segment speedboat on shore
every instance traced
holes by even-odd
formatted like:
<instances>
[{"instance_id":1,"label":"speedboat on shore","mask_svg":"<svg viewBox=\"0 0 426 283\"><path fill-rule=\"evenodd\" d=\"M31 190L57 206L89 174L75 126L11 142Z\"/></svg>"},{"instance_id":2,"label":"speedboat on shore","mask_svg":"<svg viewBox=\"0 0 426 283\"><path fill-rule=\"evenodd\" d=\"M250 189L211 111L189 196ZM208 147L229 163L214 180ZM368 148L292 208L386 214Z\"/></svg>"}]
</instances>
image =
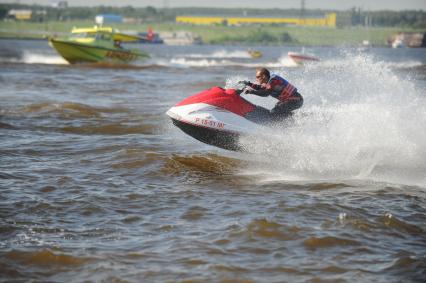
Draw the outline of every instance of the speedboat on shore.
<instances>
[{"instance_id":1,"label":"speedboat on shore","mask_svg":"<svg viewBox=\"0 0 426 283\"><path fill-rule=\"evenodd\" d=\"M312 62L319 61L321 60L317 57L313 55L303 53L293 52L288 52L287 55L290 59L294 61L296 64L301 65L307 62Z\"/></svg>"},{"instance_id":2,"label":"speedboat on shore","mask_svg":"<svg viewBox=\"0 0 426 283\"><path fill-rule=\"evenodd\" d=\"M71 36L64 38L50 38L49 43L63 58L71 64L80 63L95 63L99 62L118 63L127 63L132 61L149 57L149 54L138 49L127 49L121 46L121 42L134 42L142 40L137 36L120 33L116 30L110 27L100 27L96 26L92 28L74 28L71 32Z\"/></svg>"},{"instance_id":3,"label":"speedboat on shore","mask_svg":"<svg viewBox=\"0 0 426 283\"><path fill-rule=\"evenodd\" d=\"M252 136L264 132L265 126L272 122L276 122L271 116L269 110L253 104L240 96L244 89L226 89L219 87L213 87L185 99L168 110L166 114L170 117L175 125L187 134L204 143L229 150L238 151L245 151L239 141L242 136Z\"/></svg>"}]
</instances>

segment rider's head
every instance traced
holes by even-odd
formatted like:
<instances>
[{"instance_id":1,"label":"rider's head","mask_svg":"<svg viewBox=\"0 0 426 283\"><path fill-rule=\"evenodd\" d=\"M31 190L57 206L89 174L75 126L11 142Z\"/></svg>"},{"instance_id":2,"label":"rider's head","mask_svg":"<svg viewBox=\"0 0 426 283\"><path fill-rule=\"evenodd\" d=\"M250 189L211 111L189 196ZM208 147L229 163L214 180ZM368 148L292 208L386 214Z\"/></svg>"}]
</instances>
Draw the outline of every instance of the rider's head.
<instances>
[{"instance_id":1,"label":"rider's head","mask_svg":"<svg viewBox=\"0 0 426 283\"><path fill-rule=\"evenodd\" d=\"M256 71L256 80L258 84L260 84L267 83L269 81L270 77L270 72L265 68L258 68Z\"/></svg>"}]
</instances>

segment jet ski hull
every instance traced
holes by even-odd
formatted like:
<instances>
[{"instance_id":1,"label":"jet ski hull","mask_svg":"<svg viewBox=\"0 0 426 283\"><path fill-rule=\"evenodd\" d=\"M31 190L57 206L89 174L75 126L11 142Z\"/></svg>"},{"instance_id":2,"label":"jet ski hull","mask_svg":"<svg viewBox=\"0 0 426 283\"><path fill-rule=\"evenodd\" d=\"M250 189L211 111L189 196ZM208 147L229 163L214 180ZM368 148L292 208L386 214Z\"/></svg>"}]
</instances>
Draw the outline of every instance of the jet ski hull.
<instances>
[{"instance_id":1,"label":"jet ski hull","mask_svg":"<svg viewBox=\"0 0 426 283\"><path fill-rule=\"evenodd\" d=\"M239 140L240 134L232 132L214 129L206 127L200 127L199 125L195 125L172 118L173 124L182 130L182 131L196 139L204 143L218 147L223 149L235 151L241 151L242 149L238 142Z\"/></svg>"},{"instance_id":2,"label":"jet ski hull","mask_svg":"<svg viewBox=\"0 0 426 283\"><path fill-rule=\"evenodd\" d=\"M168 110L166 114L170 117L175 125L188 135L204 143L224 149L236 151L244 151L239 142L241 137L254 135L258 133L262 132L262 126L246 118L259 110L255 105L240 97L239 93L232 89L223 89L218 87L214 87L187 98Z\"/></svg>"}]
</instances>

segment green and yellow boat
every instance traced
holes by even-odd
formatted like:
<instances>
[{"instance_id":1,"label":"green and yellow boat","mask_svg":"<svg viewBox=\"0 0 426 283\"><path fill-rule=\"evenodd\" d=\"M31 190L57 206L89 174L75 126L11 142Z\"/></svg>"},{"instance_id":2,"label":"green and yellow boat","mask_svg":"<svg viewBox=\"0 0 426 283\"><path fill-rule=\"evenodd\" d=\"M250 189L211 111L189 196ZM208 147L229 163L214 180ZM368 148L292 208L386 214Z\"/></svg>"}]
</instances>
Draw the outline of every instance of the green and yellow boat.
<instances>
[{"instance_id":1,"label":"green and yellow boat","mask_svg":"<svg viewBox=\"0 0 426 283\"><path fill-rule=\"evenodd\" d=\"M147 58L149 58L149 54L138 49L127 49L122 47L121 43L126 42L135 42L145 40L141 37L120 33L111 27L100 27L96 26L92 28L73 28L69 37L65 38L50 38L49 43L63 58L71 64L80 63L96 63L100 62L115 63L128 63L132 61Z\"/></svg>"}]
</instances>

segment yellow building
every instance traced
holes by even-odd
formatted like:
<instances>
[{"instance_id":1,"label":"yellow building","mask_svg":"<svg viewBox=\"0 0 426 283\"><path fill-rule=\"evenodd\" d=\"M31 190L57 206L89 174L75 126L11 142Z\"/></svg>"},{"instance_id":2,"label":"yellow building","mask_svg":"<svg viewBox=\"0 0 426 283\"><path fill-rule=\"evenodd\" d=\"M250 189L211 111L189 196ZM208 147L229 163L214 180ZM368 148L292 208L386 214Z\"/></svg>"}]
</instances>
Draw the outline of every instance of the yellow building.
<instances>
[{"instance_id":1,"label":"yellow building","mask_svg":"<svg viewBox=\"0 0 426 283\"><path fill-rule=\"evenodd\" d=\"M183 16L176 16L176 23L181 23L199 25L213 25L217 24L236 25L261 24L286 24L290 25L311 26L315 26L336 27L336 13L330 13L326 14L324 18L280 18L258 17L225 17Z\"/></svg>"},{"instance_id":2,"label":"yellow building","mask_svg":"<svg viewBox=\"0 0 426 283\"><path fill-rule=\"evenodd\" d=\"M18 20L30 20L32 16L32 12L31 10L13 9L8 11L8 18L12 18Z\"/></svg>"}]
</instances>

